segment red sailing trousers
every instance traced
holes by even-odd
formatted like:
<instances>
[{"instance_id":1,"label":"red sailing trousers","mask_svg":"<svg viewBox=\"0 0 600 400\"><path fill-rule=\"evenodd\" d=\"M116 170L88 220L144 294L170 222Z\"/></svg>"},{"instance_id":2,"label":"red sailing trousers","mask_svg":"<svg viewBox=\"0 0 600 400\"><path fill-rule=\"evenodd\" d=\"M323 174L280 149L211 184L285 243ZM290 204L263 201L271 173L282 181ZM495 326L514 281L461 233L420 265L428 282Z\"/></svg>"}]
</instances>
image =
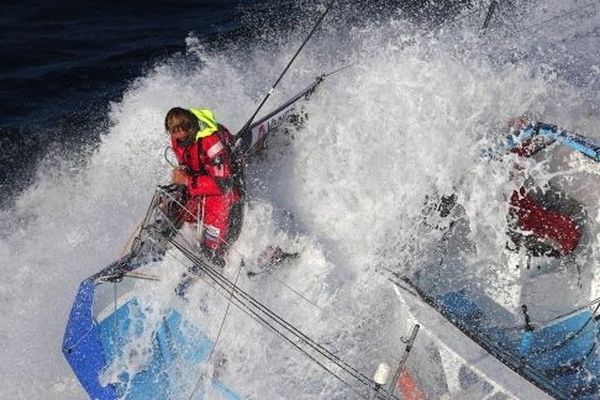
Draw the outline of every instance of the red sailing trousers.
<instances>
[{"instance_id":1,"label":"red sailing trousers","mask_svg":"<svg viewBox=\"0 0 600 400\"><path fill-rule=\"evenodd\" d=\"M239 228L234 225L238 223L238 209L242 206L234 207L240 200L238 195L233 192L223 196L194 196L189 199L186 205L185 222L195 223L200 222L203 224L203 231L201 239L202 244L207 248L216 252L217 254L222 255L231 242L237 239L230 234Z\"/></svg>"}]
</instances>

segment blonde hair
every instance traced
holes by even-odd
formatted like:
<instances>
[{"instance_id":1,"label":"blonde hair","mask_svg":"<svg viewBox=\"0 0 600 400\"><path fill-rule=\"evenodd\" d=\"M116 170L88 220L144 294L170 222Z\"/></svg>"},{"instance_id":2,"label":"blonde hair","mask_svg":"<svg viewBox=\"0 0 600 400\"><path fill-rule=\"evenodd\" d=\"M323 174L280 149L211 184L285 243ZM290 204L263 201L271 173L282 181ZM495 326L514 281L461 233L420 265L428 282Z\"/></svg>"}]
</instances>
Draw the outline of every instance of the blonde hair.
<instances>
[{"instance_id":1,"label":"blonde hair","mask_svg":"<svg viewBox=\"0 0 600 400\"><path fill-rule=\"evenodd\" d=\"M174 107L167 112L165 119L165 128L167 132L172 133L180 128L186 132L196 131L199 130L198 120L189 110L179 107Z\"/></svg>"}]
</instances>

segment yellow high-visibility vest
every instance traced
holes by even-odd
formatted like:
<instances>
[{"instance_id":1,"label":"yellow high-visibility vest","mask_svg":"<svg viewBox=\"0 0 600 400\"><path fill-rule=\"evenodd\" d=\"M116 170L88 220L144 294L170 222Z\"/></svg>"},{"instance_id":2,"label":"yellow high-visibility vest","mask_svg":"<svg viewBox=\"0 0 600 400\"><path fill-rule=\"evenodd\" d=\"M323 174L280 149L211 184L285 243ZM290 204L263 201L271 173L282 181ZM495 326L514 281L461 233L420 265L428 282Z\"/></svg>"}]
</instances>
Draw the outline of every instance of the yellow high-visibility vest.
<instances>
[{"instance_id":1,"label":"yellow high-visibility vest","mask_svg":"<svg viewBox=\"0 0 600 400\"><path fill-rule=\"evenodd\" d=\"M200 128L196 134L196 140L209 136L218 130L218 124L215 119L213 114L210 110L206 109L190 109L189 111L193 113L197 117L199 124Z\"/></svg>"}]
</instances>

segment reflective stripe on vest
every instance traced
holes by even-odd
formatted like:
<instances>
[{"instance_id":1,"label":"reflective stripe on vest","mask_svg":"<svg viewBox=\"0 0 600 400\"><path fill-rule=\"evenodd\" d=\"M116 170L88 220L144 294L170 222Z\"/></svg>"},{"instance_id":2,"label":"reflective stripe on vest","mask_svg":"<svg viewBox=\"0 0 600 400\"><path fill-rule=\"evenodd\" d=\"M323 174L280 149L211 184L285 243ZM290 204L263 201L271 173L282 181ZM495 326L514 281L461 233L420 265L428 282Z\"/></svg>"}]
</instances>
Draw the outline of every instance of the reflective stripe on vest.
<instances>
[{"instance_id":1,"label":"reflective stripe on vest","mask_svg":"<svg viewBox=\"0 0 600 400\"><path fill-rule=\"evenodd\" d=\"M209 136L218 130L218 125L211 111L207 109L190 109L189 111L197 117L200 128L196 134L195 140Z\"/></svg>"}]
</instances>

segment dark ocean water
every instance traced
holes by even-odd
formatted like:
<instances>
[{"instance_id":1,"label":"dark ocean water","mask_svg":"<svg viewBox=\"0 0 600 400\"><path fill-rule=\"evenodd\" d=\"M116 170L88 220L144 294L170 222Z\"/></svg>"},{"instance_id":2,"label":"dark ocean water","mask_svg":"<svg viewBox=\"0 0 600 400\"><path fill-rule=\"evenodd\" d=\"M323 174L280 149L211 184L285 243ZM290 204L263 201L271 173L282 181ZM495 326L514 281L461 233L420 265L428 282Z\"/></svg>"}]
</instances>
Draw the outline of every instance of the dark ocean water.
<instances>
[{"instance_id":1,"label":"dark ocean water","mask_svg":"<svg viewBox=\"0 0 600 400\"><path fill-rule=\"evenodd\" d=\"M197 2L106 2L31 2L0 6L0 24L3 31L0 48L0 57L3 61L0 67L0 194L4 198L29 184L37 161L52 148L74 150L83 144L96 141L105 126L107 107L110 101L118 100L131 81L154 63L185 49L185 36L191 31L210 42L222 37L230 36L242 28L244 16L269 9L263 2L233 2L229 1Z\"/></svg>"},{"instance_id":2,"label":"dark ocean water","mask_svg":"<svg viewBox=\"0 0 600 400\"><path fill-rule=\"evenodd\" d=\"M118 101L132 80L157 63L185 51L185 38L192 32L205 44L217 49L232 43L251 45L263 37L266 30L284 33L295 28L299 24L310 24L318 14L317 6L323 2L299 1L213 1L169 1L147 2L87 1L83 2L37 1L0 5L0 120L0 204L4 203L32 182L38 160L52 150L59 153L75 153L97 142L107 123L107 109L110 101ZM360 24L400 10L416 19L431 21L445 17L466 1L377 1L346 1L336 4L337 18L343 18L345 23Z\"/></svg>"}]
</instances>

